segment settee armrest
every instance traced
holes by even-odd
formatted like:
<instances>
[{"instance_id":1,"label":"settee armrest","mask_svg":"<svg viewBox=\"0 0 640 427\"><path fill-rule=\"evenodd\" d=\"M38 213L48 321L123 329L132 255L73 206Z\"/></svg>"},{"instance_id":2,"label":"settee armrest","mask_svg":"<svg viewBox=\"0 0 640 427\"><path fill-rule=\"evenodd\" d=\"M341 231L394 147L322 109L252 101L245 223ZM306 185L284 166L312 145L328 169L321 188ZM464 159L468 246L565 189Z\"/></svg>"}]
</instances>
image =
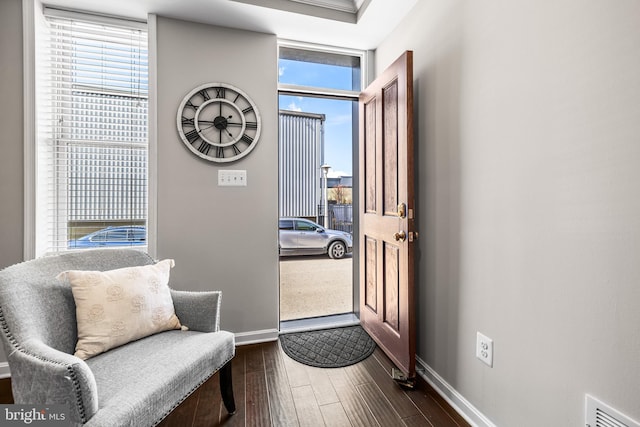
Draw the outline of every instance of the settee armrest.
<instances>
[{"instance_id":1,"label":"settee armrest","mask_svg":"<svg viewBox=\"0 0 640 427\"><path fill-rule=\"evenodd\" d=\"M181 291L171 289L171 294L173 301L176 314L182 325L186 326L191 330L203 332L216 332L220 330L220 307L222 295L220 291L205 291L201 292Z\"/></svg>"},{"instance_id":2,"label":"settee armrest","mask_svg":"<svg viewBox=\"0 0 640 427\"><path fill-rule=\"evenodd\" d=\"M87 364L82 360L70 354L59 351L36 339L27 339L19 346L9 353L8 357L11 369L11 375L22 379L12 383L14 402L20 404L62 404L68 407L71 420L74 424L79 425L91 418L98 411L98 397L96 381L94 376Z\"/></svg>"}]
</instances>

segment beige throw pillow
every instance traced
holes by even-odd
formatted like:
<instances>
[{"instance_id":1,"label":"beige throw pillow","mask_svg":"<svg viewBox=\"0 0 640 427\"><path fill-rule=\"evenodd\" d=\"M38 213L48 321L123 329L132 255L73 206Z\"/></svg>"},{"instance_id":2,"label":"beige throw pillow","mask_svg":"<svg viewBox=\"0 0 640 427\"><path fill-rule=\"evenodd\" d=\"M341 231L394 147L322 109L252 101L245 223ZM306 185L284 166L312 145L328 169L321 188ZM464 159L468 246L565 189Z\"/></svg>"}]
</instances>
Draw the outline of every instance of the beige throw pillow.
<instances>
[{"instance_id":1,"label":"beige throw pillow","mask_svg":"<svg viewBox=\"0 0 640 427\"><path fill-rule=\"evenodd\" d=\"M152 265L125 268L102 272L96 271L65 271L56 277L60 280L68 279L76 305L78 337L75 355L84 360L118 346L163 331L181 328L181 324L175 313L172 299L168 285L170 269L174 266L174 260L168 259Z\"/></svg>"}]
</instances>

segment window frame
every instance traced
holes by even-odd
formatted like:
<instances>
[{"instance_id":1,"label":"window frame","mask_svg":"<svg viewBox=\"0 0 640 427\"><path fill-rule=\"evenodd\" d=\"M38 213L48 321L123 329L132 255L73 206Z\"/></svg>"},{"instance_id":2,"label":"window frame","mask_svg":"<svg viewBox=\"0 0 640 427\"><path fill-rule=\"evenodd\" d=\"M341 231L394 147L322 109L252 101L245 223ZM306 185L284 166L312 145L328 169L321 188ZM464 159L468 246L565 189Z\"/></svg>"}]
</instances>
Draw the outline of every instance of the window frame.
<instances>
[{"instance_id":1,"label":"window frame","mask_svg":"<svg viewBox=\"0 0 640 427\"><path fill-rule=\"evenodd\" d=\"M335 54L356 57L360 59L360 85L362 91L369 83L371 74L370 70L373 52L372 51L344 48L316 44L283 39L278 39L278 63L280 59L280 49L285 48L296 49L322 53ZM360 91L323 88L308 86L282 83L278 82L278 95L309 96L323 97L357 101L359 99Z\"/></svg>"},{"instance_id":2,"label":"window frame","mask_svg":"<svg viewBox=\"0 0 640 427\"><path fill-rule=\"evenodd\" d=\"M348 91L335 89L311 87L298 85L278 83L278 98L282 95L304 96L330 98L353 101L354 105L354 110L357 114L360 94L371 82L374 75L373 69L374 63L374 52L369 50L360 50L327 46L282 39L278 39L278 67L280 58L280 48L283 47L359 57L360 61L360 91ZM352 180L352 206L353 212L358 212L359 206L358 196L359 188L358 178L359 174L358 156L359 148L359 119L356 113L352 131L353 135L352 152ZM352 235L353 243L352 294L352 311L356 313L360 298L359 283L359 247L359 227L356 216L353 223L353 231Z\"/></svg>"},{"instance_id":3,"label":"window frame","mask_svg":"<svg viewBox=\"0 0 640 427\"><path fill-rule=\"evenodd\" d=\"M278 68L280 64L280 49L285 48L337 55L351 56L359 58L360 64L360 91L313 87L282 83L278 82L278 98L282 95L344 100L353 102L354 121L352 131L353 136L352 149L352 163L353 191L352 206L357 212L358 172L358 157L359 120L357 115L360 92L369 85L373 74L372 69L374 61L374 52L369 50L351 49L283 39L278 39ZM358 225L354 224L354 234L358 229Z\"/></svg>"},{"instance_id":4,"label":"window frame","mask_svg":"<svg viewBox=\"0 0 640 427\"><path fill-rule=\"evenodd\" d=\"M88 12L57 9L28 2L22 2L23 20L23 63L24 75L23 84L24 106L23 110L24 118L23 124L24 168L24 233L23 258L27 260L48 254L39 243L38 234L38 208L37 204L38 180L38 126L37 103L38 55L42 53L43 44L36 35L41 25L45 25L45 13L74 18L100 23L122 25L133 28L144 28L147 34L148 71L147 78L148 83L147 138L147 171L146 242L145 246L131 247L146 250L153 257L156 251L157 186L155 181L157 176L157 154L156 150L157 134L155 127L157 122L156 71L155 53L156 15L149 15L149 20L142 20ZM69 248L61 252L76 250Z\"/></svg>"}]
</instances>

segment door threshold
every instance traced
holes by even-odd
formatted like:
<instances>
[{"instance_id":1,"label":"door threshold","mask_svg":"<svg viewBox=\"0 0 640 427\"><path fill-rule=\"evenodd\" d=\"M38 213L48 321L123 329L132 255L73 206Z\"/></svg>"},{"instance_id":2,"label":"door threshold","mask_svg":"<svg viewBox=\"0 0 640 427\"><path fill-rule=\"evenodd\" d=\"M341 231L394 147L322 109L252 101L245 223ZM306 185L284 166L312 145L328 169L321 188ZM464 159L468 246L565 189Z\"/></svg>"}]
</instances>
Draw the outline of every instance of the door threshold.
<instances>
[{"instance_id":1,"label":"door threshold","mask_svg":"<svg viewBox=\"0 0 640 427\"><path fill-rule=\"evenodd\" d=\"M308 331L333 328L351 326L360 324L360 321L354 313L345 313L336 315L299 319L280 322L280 334L296 332L304 332Z\"/></svg>"}]
</instances>

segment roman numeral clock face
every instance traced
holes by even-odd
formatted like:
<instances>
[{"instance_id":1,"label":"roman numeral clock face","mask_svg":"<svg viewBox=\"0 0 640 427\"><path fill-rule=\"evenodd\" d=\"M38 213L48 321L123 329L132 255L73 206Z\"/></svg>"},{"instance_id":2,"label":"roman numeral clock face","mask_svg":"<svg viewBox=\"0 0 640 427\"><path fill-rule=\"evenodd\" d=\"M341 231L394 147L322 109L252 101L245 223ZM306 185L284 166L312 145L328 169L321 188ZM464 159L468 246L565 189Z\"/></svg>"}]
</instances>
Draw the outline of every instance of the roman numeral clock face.
<instances>
[{"instance_id":1,"label":"roman numeral clock face","mask_svg":"<svg viewBox=\"0 0 640 427\"><path fill-rule=\"evenodd\" d=\"M233 86L222 83L210 83L199 86L186 95L180 105L177 114L177 128L182 141L193 153L202 158L210 161L223 163L235 161L247 155L254 148L258 141L261 129L261 119L257 108L253 101L241 90Z\"/></svg>"}]
</instances>

